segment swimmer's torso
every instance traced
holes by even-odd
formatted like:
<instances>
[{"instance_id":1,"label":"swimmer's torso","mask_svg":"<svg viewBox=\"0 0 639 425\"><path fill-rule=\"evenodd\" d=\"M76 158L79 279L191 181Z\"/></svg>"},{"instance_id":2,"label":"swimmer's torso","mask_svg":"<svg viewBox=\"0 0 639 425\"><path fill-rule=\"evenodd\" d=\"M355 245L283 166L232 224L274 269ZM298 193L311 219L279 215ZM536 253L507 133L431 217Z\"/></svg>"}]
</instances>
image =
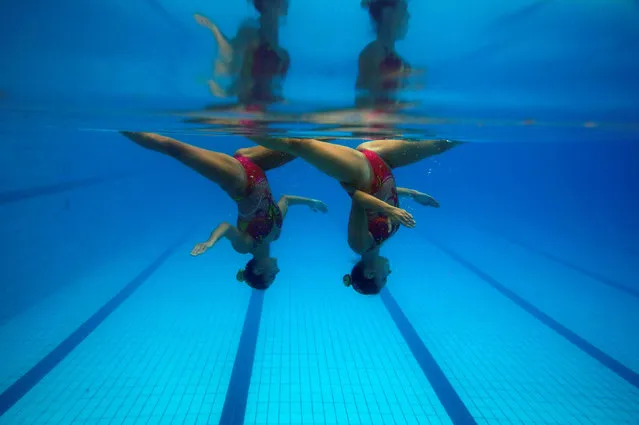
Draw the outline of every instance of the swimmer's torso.
<instances>
[{"instance_id":1,"label":"swimmer's torso","mask_svg":"<svg viewBox=\"0 0 639 425\"><path fill-rule=\"evenodd\" d=\"M246 189L244 195L235 198L238 208L238 216L237 225L238 229L252 237L254 241L254 246L271 242L279 238L283 221L281 210L273 198L269 183L263 170L249 159L240 155L235 156L245 170L247 181Z\"/></svg>"}]
</instances>

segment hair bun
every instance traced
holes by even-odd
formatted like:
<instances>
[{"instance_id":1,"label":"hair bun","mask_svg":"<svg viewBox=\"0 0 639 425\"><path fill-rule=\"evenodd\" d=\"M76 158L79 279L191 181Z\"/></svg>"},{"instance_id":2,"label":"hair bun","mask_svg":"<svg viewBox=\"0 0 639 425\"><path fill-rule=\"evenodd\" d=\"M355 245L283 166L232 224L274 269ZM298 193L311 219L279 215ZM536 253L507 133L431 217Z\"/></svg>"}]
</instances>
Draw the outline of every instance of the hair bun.
<instances>
[{"instance_id":1,"label":"hair bun","mask_svg":"<svg viewBox=\"0 0 639 425\"><path fill-rule=\"evenodd\" d=\"M244 276L244 269L240 269L237 273L236 277L237 281L242 282L244 282L245 281Z\"/></svg>"},{"instance_id":2,"label":"hair bun","mask_svg":"<svg viewBox=\"0 0 639 425\"><path fill-rule=\"evenodd\" d=\"M350 274L346 274L345 276L344 274L343 281L344 285L347 287L351 286L352 282L352 278Z\"/></svg>"}]
</instances>

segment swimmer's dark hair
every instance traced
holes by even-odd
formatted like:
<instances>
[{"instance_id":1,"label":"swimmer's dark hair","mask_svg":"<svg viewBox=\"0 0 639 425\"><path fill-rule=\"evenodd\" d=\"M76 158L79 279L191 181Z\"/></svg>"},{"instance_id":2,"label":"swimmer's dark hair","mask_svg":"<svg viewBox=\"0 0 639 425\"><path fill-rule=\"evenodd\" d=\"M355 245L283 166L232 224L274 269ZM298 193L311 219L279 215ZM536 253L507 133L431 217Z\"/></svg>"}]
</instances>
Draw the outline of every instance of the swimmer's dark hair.
<instances>
[{"instance_id":1,"label":"swimmer's dark hair","mask_svg":"<svg viewBox=\"0 0 639 425\"><path fill-rule=\"evenodd\" d=\"M362 0L362 7L367 8L370 16L377 28L380 25L383 14L385 8L391 8L402 5L406 6L406 0Z\"/></svg>"},{"instance_id":2,"label":"swimmer's dark hair","mask_svg":"<svg viewBox=\"0 0 639 425\"><path fill-rule=\"evenodd\" d=\"M288 0L248 0L253 4L255 8L260 14L265 14L268 9L275 1L279 1L281 10L282 10L282 14L286 14L288 10Z\"/></svg>"},{"instance_id":3,"label":"swimmer's dark hair","mask_svg":"<svg viewBox=\"0 0 639 425\"><path fill-rule=\"evenodd\" d=\"M254 269L256 265L256 260L253 258L247 262L245 268L239 271L237 275L237 280L241 282L245 282L254 289L259 290L266 290L271 285L267 285L263 276L255 273Z\"/></svg>"},{"instance_id":4,"label":"swimmer's dark hair","mask_svg":"<svg viewBox=\"0 0 639 425\"><path fill-rule=\"evenodd\" d=\"M353 268L350 275L345 275L342 282L347 286L352 286L355 291L364 295L375 295L380 293L381 289L375 282L375 278L367 278L364 273L364 262L360 260Z\"/></svg>"}]
</instances>

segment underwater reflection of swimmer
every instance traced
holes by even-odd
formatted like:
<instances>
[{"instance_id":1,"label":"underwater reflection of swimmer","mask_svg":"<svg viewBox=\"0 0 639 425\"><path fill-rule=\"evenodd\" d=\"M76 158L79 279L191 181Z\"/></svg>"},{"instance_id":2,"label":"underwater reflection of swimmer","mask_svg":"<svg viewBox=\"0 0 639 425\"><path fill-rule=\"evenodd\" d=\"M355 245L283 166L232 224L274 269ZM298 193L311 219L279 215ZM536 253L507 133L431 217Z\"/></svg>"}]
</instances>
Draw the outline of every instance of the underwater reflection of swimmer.
<instances>
[{"instance_id":1,"label":"underwater reflection of swimmer","mask_svg":"<svg viewBox=\"0 0 639 425\"><path fill-rule=\"evenodd\" d=\"M439 207L437 201L429 195L412 189L396 187L395 179L392 172L394 168L410 165L431 156L442 153L459 144L445 140L433 140L418 142L412 142L397 140L382 140L363 143L355 149L312 139L261 138L254 140L261 145L300 157L321 171L340 182L348 192L352 199L348 230L348 243L353 251L361 255L361 259L344 279L345 284L352 287L359 293L367 295L379 293L386 283L390 270L388 260L380 255L380 246L398 231L400 224L410 228L415 227L415 221L412 215L399 207L399 196L406 196L425 206Z\"/></svg>"},{"instance_id":2,"label":"underwater reflection of swimmer","mask_svg":"<svg viewBox=\"0 0 639 425\"><path fill-rule=\"evenodd\" d=\"M142 147L167 155L179 161L218 185L237 203L238 209L237 227L225 222L215 228L208 239L194 247L191 254L195 256L203 254L223 238L228 239L236 252L243 254L251 253L253 257L237 275L238 280L246 283L254 289L266 289L271 285L279 271L277 260L270 255L270 244L279 238L283 222L290 206L305 205L317 212L327 212L327 206L322 201L296 196L285 195L275 204L265 171L279 167L295 159L293 155L258 147L241 149L232 156L199 148L158 134L121 131L123 135Z\"/></svg>"},{"instance_id":3,"label":"underwater reflection of swimmer","mask_svg":"<svg viewBox=\"0 0 639 425\"><path fill-rule=\"evenodd\" d=\"M409 14L406 0L362 0L362 6L368 10L376 35L376 39L368 44L359 55L356 88L358 92L356 100L356 107L391 107L400 102L396 97L398 91L408 86L407 77L413 72L410 64L401 57L395 47L396 42L404 38L407 31Z\"/></svg>"},{"instance_id":4,"label":"underwater reflection of swimmer","mask_svg":"<svg viewBox=\"0 0 639 425\"><path fill-rule=\"evenodd\" d=\"M290 57L288 53L279 43L279 19L287 14L289 3L285 0L251 0L259 15L258 25L253 25L249 20L243 23L235 38L231 40L224 36L216 25L203 15L196 14L195 19L201 25L211 30L217 42L220 52L216 61L215 75L228 75L232 82L224 89L214 80L209 81L209 87L213 95L219 97L236 97L240 108L249 111L261 111L266 105L282 100L281 94L283 81L289 69ZM218 105L218 109L228 109L228 105Z\"/></svg>"},{"instance_id":5,"label":"underwater reflection of swimmer","mask_svg":"<svg viewBox=\"0 0 639 425\"><path fill-rule=\"evenodd\" d=\"M400 96L407 89L420 87L409 79L419 73L396 50L396 42L404 38L407 31L409 16L406 0L363 0L361 6L367 9L375 31L375 39L366 46L359 55L357 77L355 85L356 93L353 107L339 110L316 112L305 116L306 120L315 123L335 126L322 131L336 131L352 133L353 138L365 138L373 140L381 138L399 138L393 124L399 121L413 122L421 118L404 116L398 114L403 110L414 105Z\"/></svg>"}]
</instances>

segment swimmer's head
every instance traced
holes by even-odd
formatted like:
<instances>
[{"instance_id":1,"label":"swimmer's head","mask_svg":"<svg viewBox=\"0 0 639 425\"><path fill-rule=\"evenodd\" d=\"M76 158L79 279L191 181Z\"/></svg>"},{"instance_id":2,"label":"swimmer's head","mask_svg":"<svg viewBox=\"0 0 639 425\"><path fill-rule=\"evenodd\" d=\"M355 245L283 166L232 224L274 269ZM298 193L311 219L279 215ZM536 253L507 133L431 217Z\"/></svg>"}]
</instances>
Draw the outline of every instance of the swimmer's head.
<instances>
[{"instance_id":1,"label":"swimmer's head","mask_svg":"<svg viewBox=\"0 0 639 425\"><path fill-rule=\"evenodd\" d=\"M361 260L355 265L349 275L345 275L343 279L344 284L351 287L357 292L364 295L374 295L379 293L387 283L387 277L391 272L388 259L380 256L368 261Z\"/></svg>"},{"instance_id":2,"label":"swimmer's head","mask_svg":"<svg viewBox=\"0 0 639 425\"><path fill-rule=\"evenodd\" d=\"M283 16L287 15L288 11L288 0L249 0L254 6L257 11L261 14L265 14L269 13L273 14L277 16Z\"/></svg>"},{"instance_id":3,"label":"swimmer's head","mask_svg":"<svg viewBox=\"0 0 639 425\"><path fill-rule=\"evenodd\" d=\"M409 14L406 0L362 0L362 7L367 8L376 31L379 35L383 33L394 40L401 40L405 35L407 30L408 22L410 16Z\"/></svg>"},{"instance_id":4,"label":"swimmer's head","mask_svg":"<svg viewBox=\"0 0 639 425\"><path fill-rule=\"evenodd\" d=\"M253 258L246 264L245 268L240 270L237 275L237 280L240 282L244 282L254 289L261 290L268 289L271 285L279 272L277 261L275 258L269 258L257 259Z\"/></svg>"}]
</instances>

